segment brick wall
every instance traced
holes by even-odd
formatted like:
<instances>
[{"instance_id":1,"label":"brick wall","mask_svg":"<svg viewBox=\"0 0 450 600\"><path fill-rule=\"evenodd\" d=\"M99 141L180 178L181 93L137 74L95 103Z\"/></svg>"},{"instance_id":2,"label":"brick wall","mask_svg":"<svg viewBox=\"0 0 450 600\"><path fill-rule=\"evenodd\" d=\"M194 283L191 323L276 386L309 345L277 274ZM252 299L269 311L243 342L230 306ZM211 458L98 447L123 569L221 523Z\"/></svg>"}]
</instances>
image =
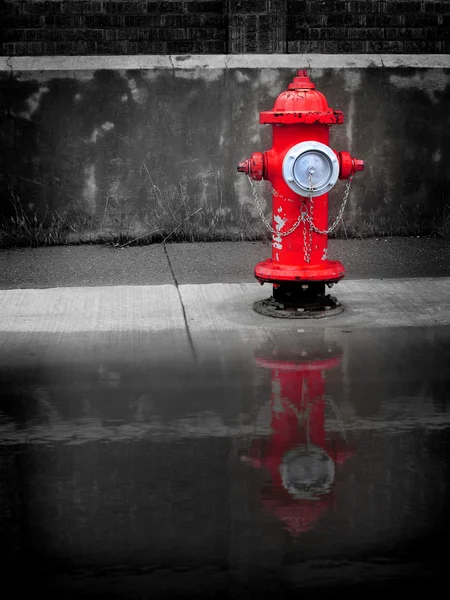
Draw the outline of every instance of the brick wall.
<instances>
[{"instance_id":1,"label":"brick wall","mask_svg":"<svg viewBox=\"0 0 450 600\"><path fill-rule=\"evenodd\" d=\"M0 0L0 38L2 55L79 55L92 54L287 53L321 52L326 53L448 53L450 49L450 0L407 0L357 0L353 1L333 0L166 0L79 1L75 0Z\"/></svg>"}]
</instances>

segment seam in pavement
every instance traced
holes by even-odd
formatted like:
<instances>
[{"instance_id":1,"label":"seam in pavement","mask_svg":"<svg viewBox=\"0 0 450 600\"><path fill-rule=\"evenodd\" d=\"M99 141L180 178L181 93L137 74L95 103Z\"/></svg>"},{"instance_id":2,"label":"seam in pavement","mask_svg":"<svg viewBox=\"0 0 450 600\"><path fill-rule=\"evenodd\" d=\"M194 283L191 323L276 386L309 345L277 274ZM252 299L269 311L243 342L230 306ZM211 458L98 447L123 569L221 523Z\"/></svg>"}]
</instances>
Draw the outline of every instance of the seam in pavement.
<instances>
[{"instance_id":1,"label":"seam in pavement","mask_svg":"<svg viewBox=\"0 0 450 600\"><path fill-rule=\"evenodd\" d=\"M198 358L193 341L187 319L186 312L182 297L180 292L179 285L178 281L171 263L165 244L163 244L164 251L168 264L180 302L187 335L189 344L195 361L198 363Z\"/></svg>"}]
</instances>

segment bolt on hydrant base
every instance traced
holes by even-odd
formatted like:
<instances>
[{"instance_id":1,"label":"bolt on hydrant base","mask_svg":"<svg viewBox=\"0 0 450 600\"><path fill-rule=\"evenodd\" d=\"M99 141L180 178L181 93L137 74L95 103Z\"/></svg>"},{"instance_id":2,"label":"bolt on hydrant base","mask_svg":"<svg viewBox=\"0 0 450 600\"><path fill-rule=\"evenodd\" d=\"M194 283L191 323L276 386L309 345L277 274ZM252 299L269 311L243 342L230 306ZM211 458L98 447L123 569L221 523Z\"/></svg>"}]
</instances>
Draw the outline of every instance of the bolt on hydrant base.
<instances>
[{"instance_id":1,"label":"bolt on hydrant base","mask_svg":"<svg viewBox=\"0 0 450 600\"><path fill-rule=\"evenodd\" d=\"M295 319L317 319L339 314L343 312L344 308L337 300L337 298L329 294L325 295L325 284L320 282L298 283L286 282L288 283L274 284L274 289L273 296L267 299L256 301L253 305L253 309L260 314L271 317Z\"/></svg>"},{"instance_id":2,"label":"bolt on hydrant base","mask_svg":"<svg viewBox=\"0 0 450 600\"><path fill-rule=\"evenodd\" d=\"M254 311L262 315L276 318L297 319L318 319L336 315L341 313L344 311L344 307L335 299L325 308L329 310L322 309L313 311L299 308L295 309L291 308L289 309L283 308L271 297L267 299L254 302L253 307Z\"/></svg>"}]
</instances>

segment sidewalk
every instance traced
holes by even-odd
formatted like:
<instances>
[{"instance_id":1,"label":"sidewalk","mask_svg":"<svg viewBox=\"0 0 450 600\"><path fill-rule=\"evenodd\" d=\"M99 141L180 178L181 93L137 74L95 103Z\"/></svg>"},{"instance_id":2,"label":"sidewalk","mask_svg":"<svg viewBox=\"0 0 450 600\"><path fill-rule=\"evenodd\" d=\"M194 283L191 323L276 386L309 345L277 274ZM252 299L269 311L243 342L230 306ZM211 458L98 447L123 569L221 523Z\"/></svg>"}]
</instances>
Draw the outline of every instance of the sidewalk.
<instances>
[{"instance_id":1,"label":"sidewalk","mask_svg":"<svg viewBox=\"0 0 450 600\"><path fill-rule=\"evenodd\" d=\"M271 285L260 286L253 277L253 265L269 255L269 247L260 243L186 244L140 247L121 250L95 246L64 247L0 252L0 262L3 288L0 292L0 358L3 363L10 355L22 356L21 361L51 347L54 360L70 347L80 352L95 339L107 345L129 334L137 344L140 338L151 336L155 354L160 358L177 355L181 358L218 345L222 348L261 339L275 331L316 333L327 330L339 335L359 329L407 327L417 327L419 336L422 328L450 325L450 244L434 239L399 239L330 241L331 257L342 259L349 275L332 290L345 307L343 314L316 320L288 320L265 317L252 311L253 302L271 296Z\"/></svg>"}]
</instances>

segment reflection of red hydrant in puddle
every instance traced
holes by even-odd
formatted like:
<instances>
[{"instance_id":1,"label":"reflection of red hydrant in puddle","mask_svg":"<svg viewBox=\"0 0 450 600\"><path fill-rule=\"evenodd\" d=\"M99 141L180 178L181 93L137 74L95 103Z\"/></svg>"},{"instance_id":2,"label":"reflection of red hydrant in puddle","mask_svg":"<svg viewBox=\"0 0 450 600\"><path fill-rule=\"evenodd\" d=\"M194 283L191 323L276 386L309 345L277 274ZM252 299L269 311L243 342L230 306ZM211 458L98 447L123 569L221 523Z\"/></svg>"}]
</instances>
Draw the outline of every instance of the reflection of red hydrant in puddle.
<instances>
[{"instance_id":1,"label":"reflection of red hydrant in puddle","mask_svg":"<svg viewBox=\"0 0 450 600\"><path fill-rule=\"evenodd\" d=\"M271 424L271 436L265 440L258 439L252 442L249 456L243 456L242 460L254 466L266 468L271 477L271 486L262 493L262 502L267 510L278 517L293 536L310 529L316 520L329 509L333 499L332 491L336 465L341 465L352 453L348 450L346 440L340 435L336 438L326 439L324 426L326 401L325 394L325 371L340 364L341 355L333 350L327 355L317 358L299 356L293 359L284 358L274 353L270 356L257 356L257 365L272 369Z\"/></svg>"}]
</instances>

